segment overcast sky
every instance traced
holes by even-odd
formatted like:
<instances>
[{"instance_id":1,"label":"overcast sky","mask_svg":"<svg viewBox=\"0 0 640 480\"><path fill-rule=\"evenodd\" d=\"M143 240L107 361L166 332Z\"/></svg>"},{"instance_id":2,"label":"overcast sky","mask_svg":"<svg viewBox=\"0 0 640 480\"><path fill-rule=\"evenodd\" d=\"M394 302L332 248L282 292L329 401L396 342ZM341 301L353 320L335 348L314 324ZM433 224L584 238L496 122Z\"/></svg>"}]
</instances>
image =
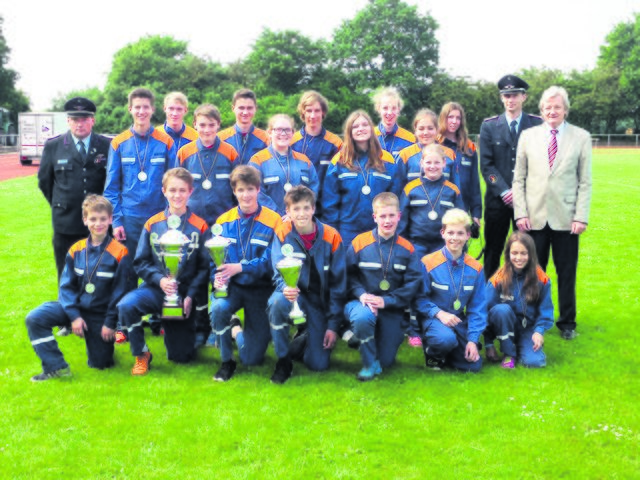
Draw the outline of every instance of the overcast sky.
<instances>
[{"instance_id":1,"label":"overcast sky","mask_svg":"<svg viewBox=\"0 0 640 480\"><path fill-rule=\"evenodd\" d=\"M351 18L367 4L367 0L327 0L312 2L302 0L179 2L157 1L111 0L103 2L0 0L0 13L4 18L4 36L11 50L9 66L21 74L18 86L30 97L33 110L48 109L54 97L61 93L93 86L103 88L116 51L147 34L166 34L189 42L190 52L224 63L244 58L264 27L274 30L295 29L312 38L329 38L342 21ZM492 81L507 73L531 66L557 68L564 70L593 68L605 37L617 23L631 20L634 12L640 12L640 0L541 0L528 2L501 0L404 0L417 6L422 14L429 12L440 24L436 34L440 44L440 66L451 74Z\"/></svg>"}]
</instances>

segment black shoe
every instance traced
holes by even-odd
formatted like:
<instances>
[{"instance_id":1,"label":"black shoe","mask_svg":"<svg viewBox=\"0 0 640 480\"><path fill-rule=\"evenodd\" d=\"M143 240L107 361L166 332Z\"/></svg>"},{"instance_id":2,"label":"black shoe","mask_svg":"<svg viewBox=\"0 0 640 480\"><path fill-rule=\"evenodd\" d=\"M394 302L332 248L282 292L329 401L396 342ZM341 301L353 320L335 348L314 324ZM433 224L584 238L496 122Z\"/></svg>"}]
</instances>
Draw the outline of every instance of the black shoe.
<instances>
[{"instance_id":1,"label":"black shoe","mask_svg":"<svg viewBox=\"0 0 640 480\"><path fill-rule=\"evenodd\" d=\"M149 322L149 326L153 336L160 336L161 334L162 326L161 322L156 320L157 321L151 321Z\"/></svg>"},{"instance_id":2,"label":"black shoe","mask_svg":"<svg viewBox=\"0 0 640 480\"><path fill-rule=\"evenodd\" d=\"M305 350L308 336L306 329L303 334L296 336L291 342L289 346L289 354L292 360L301 361L303 360Z\"/></svg>"},{"instance_id":3,"label":"black shoe","mask_svg":"<svg viewBox=\"0 0 640 480\"><path fill-rule=\"evenodd\" d=\"M31 379L32 382L39 382L48 380L56 378L66 377L70 377L72 375L69 366L61 369L46 373L42 373L34 376Z\"/></svg>"},{"instance_id":4,"label":"black shoe","mask_svg":"<svg viewBox=\"0 0 640 480\"><path fill-rule=\"evenodd\" d=\"M561 331L561 335L562 339L567 340L571 340L576 338L578 334L577 333L575 329L567 329Z\"/></svg>"},{"instance_id":5,"label":"black shoe","mask_svg":"<svg viewBox=\"0 0 640 480\"><path fill-rule=\"evenodd\" d=\"M438 371L442 370L444 366L444 361L435 357L425 354L425 359L426 367L432 369L430 370Z\"/></svg>"},{"instance_id":6,"label":"black shoe","mask_svg":"<svg viewBox=\"0 0 640 480\"><path fill-rule=\"evenodd\" d=\"M293 366L292 361L287 357L278 359L276 365L275 370L271 378L271 382L275 384L283 384L290 378L292 374Z\"/></svg>"},{"instance_id":7,"label":"black shoe","mask_svg":"<svg viewBox=\"0 0 640 480\"><path fill-rule=\"evenodd\" d=\"M242 325L238 316L236 315L232 315L230 322L230 326L232 330L234 327L238 327L242 328Z\"/></svg>"},{"instance_id":8,"label":"black shoe","mask_svg":"<svg viewBox=\"0 0 640 480\"><path fill-rule=\"evenodd\" d=\"M226 382L232 378L236 369L236 362L232 359L223 363L218 371L214 376L213 379L220 382Z\"/></svg>"},{"instance_id":9,"label":"black shoe","mask_svg":"<svg viewBox=\"0 0 640 480\"><path fill-rule=\"evenodd\" d=\"M347 346L352 349L358 350L361 343L359 339L354 335L347 341Z\"/></svg>"}]
</instances>

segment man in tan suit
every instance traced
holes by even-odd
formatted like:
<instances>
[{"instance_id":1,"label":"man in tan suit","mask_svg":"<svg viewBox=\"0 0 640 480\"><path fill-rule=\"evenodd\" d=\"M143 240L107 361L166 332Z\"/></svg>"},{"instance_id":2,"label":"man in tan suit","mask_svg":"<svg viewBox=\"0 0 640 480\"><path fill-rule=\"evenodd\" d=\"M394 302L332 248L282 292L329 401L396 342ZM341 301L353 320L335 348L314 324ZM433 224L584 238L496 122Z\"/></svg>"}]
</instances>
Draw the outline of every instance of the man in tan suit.
<instances>
[{"instance_id":1,"label":"man in tan suit","mask_svg":"<svg viewBox=\"0 0 640 480\"><path fill-rule=\"evenodd\" d=\"M569 111L569 101L567 92L563 87L552 86L543 93L540 102L540 110L545 123L522 132L518 145L513 184L514 215L519 229L530 234L535 241L538 258L542 268L546 269L551 249L557 273L560 310L560 316L556 324L565 340L570 340L576 337L576 308L575 291L579 237L587 228L591 193L591 138L588 132L565 121Z\"/></svg>"}]
</instances>

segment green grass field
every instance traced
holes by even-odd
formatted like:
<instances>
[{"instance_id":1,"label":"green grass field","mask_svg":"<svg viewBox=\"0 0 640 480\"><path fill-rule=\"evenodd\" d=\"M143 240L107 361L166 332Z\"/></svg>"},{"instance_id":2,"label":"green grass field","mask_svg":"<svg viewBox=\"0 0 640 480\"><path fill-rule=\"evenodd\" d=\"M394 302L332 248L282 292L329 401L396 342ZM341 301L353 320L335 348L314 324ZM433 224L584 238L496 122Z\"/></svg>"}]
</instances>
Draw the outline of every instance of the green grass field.
<instances>
[{"instance_id":1,"label":"green grass field","mask_svg":"<svg viewBox=\"0 0 640 480\"><path fill-rule=\"evenodd\" d=\"M58 340L74 374L70 379L33 384L28 379L42 369L29 343L23 320L30 309L57 296L48 207L37 188L35 176L0 183L0 293L2 313L0 328L0 478L31 479L144 478L153 479L258 478L609 479L640 478L640 387L637 355L640 277L634 243L640 223L640 166L638 150L598 151L594 154L592 215L589 228L581 240L578 291L578 339L568 342L561 340L555 328L546 335L547 369L506 371L489 364L478 375L425 371L421 350L401 347L397 366L386 370L378 380L361 385L354 377L360 367L358 353L339 343L329 372L317 375L296 364L293 378L283 387L268 382L276 359L271 348L265 366L239 369L232 381L222 385L210 379L219 366L218 350L204 349L195 365L175 366L166 361L162 338L147 338L155 357L152 371L146 377L132 378L128 345L116 346L116 367L106 372L87 368L83 341L72 336Z\"/></svg>"}]
</instances>

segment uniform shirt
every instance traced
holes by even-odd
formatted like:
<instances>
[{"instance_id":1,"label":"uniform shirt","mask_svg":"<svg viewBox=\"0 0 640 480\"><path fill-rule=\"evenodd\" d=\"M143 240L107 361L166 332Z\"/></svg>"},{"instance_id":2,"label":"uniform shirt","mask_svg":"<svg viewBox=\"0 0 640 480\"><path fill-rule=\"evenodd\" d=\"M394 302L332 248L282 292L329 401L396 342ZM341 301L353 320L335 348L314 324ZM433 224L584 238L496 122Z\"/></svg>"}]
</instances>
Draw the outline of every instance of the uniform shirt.
<instances>
[{"instance_id":1,"label":"uniform shirt","mask_svg":"<svg viewBox=\"0 0 640 480\"><path fill-rule=\"evenodd\" d=\"M232 276L230 282L245 286L268 287L272 285L273 272L271 262L271 246L276 229L281 225L282 220L279 214L271 209L259 205L258 209L253 215L247 216L243 214L239 207L232 208L217 219L216 223L221 225L223 229L221 235L231 241L227 253L225 263L240 263L243 258L247 260L247 264L242 265L242 273ZM216 268L215 263L211 262L211 281L213 284Z\"/></svg>"},{"instance_id":2,"label":"uniform shirt","mask_svg":"<svg viewBox=\"0 0 640 480\"><path fill-rule=\"evenodd\" d=\"M304 247L303 242L291 221L287 220L276 229L271 254L276 290L281 292L286 285L281 275L277 269L278 262L284 258L281 249L284 244L290 244L294 250L293 257L301 259L303 263L298 284L303 296L307 290L312 279L312 267L319 274L320 284L320 290L314 293L318 294L322 301L328 324L328 329L337 332L342 321L346 289L345 251L339 233L331 226L315 221L317 232L316 239L311 249L307 251Z\"/></svg>"},{"instance_id":3,"label":"uniform shirt","mask_svg":"<svg viewBox=\"0 0 640 480\"><path fill-rule=\"evenodd\" d=\"M183 298L189 297L194 298L202 289L206 288L209 276L209 266L210 258L204 244L211 234L205 221L187 209L186 213L180 217L181 225L179 229L190 239L191 244L186 246L181 260L177 277L179 295ZM161 252L159 244L160 237L169 230L167 220L170 216L168 208L150 218L145 224L141 234L133 265L135 272L146 284L159 288L161 279L168 276L168 272L158 254Z\"/></svg>"},{"instance_id":4,"label":"uniform shirt","mask_svg":"<svg viewBox=\"0 0 640 480\"><path fill-rule=\"evenodd\" d=\"M244 137L237 125L235 125L218 132L218 137L223 141L233 146L239 156L237 164L242 165L248 164L250 160L255 154L264 149L269 145L269 138L266 132L252 125Z\"/></svg>"},{"instance_id":5,"label":"uniform shirt","mask_svg":"<svg viewBox=\"0 0 640 480\"><path fill-rule=\"evenodd\" d=\"M424 294L419 296L416 303L418 312L422 319L440 321L435 317L441 310L455 315L467 324L467 341L477 343L487 324L487 305L485 297L484 275L482 265L467 253L457 259L454 266L453 258L450 253L445 247L435 252L423 257L422 262L424 266ZM454 304L457 298L460 302L460 308L455 309Z\"/></svg>"},{"instance_id":6,"label":"uniform shirt","mask_svg":"<svg viewBox=\"0 0 640 480\"><path fill-rule=\"evenodd\" d=\"M179 166L190 171L194 179L194 189L189 201L188 205L195 214L203 218L209 225L213 224L218 217L235 205L235 198L229 181L231 173L237 162L238 155L232 146L216 138L212 147L205 147L199 139L190 143L179 150L177 155ZM207 189L203 188L203 183L207 180L211 183L211 188Z\"/></svg>"},{"instance_id":7,"label":"uniform shirt","mask_svg":"<svg viewBox=\"0 0 640 480\"><path fill-rule=\"evenodd\" d=\"M421 264L413 246L409 241L398 235L386 240L378 235L377 228L359 235L354 239L347 252L347 272L348 290L350 299L359 299L362 294L367 293L383 297L385 305L384 309L403 310L411 304L422 284ZM380 283L384 278L389 282L390 288L385 291L380 288Z\"/></svg>"},{"instance_id":8,"label":"uniform shirt","mask_svg":"<svg viewBox=\"0 0 640 480\"><path fill-rule=\"evenodd\" d=\"M376 227L373 218L372 200L378 194L384 192L392 192L399 196L402 190L404 178L400 169L389 152L382 151L383 172L364 169L368 161L368 156L359 157L355 170L350 170L340 162L340 153L335 156L328 170L323 189L322 202L323 221L336 228L346 242L350 242L358 234ZM368 195L363 194L362 189L367 184L371 190ZM367 179L365 183L365 174Z\"/></svg>"},{"instance_id":9,"label":"uniform shirt","mask_svg":"<svg viewBox=\"0 0 640 480\"><path fill-rule=\"evenodd\" d=\"M178 131L174 130L170 127L166 124L157 127L158 130L165 133L171 137L175 145L174 149L176 153L184 146L198 139L199 135L195 129L183 123L182 128ZM174 166L179 166L179 161L175 160Z\"/></svg>"},{"instance_id":10,"label":"uniform shirt","mask_svg":"<svg viewBox=\"0 0 640 480\"><path fill-rule=\"evenodd\" d=\"M131 261L126 247L113 238L107 237L100 245L94 246L86 239L80 240L71 247L65 259L65 266L61 276L58 300L71 322L80 317L87 317L104 316L104 325L112 329L116 329L117 319L117 304L127 291L127 279L130 273ZM96 287L93 293L86 292L85 287L89 282Z\"/></svg>"},{"instance_id":11,"label":"uniform shirt","mask_svg":"<svg viewBox=\"0 0 640 480\"><path fill-rule=\"evenodd\" d=\"M322 185L328 168L331 162L331 159L335 156L342 146L342 140L336 135L328 131L323 127L319 135L315 136L306 133L305 127L303 127L294 134L291 143L292 149L305 155L311 160L316 170L321 187Z\"/></svg>"},{"instance_id":12,"label":"uniform shirt","mask_svg":"<svg viewBox=\"0 0 640 480\"><path fill-rule=\"evenodd\" d=\"M470 212L472 217L477 218L482 218L482 202L478 169L478 159L476 147L470 140L467 147L471 152L470 156L458 149L456 143L445 138L442 144L446 147L452 149L455 153L456 157L455 164L455 169L459 179L459 185L463 200L466 210Z\"/></svg>"},{"instance_id":13,"label":"uniform shirt","mask_svg":"<svg viewBox=\"0 0 640 480\"><path fill-rule=\"evenodd\" d=\"M162 192L162 179L165 172L174 166L175 153L173 140L166 134L152 127L146 135L142 136L130 129L117 136L112 140L109 155L107 177L104 195L112 204L114 208L113 219L113 228L123 226L123 216L147 218L166 207L166 200ZM147 176L146 180L141 181L138 176L143 158L144 162L143 170Z\"/></svg>"},{"instance_id":14,"label":"uniform shirt","mask_svg":"<svg viewBox=\"0 0 640 480\"><path fill-rule=\"evenodd\" d=\"M398 228L399 233L406 236L414 243L425 245L430 243L443 241L440 232L442 228L442 217L447 210L454 208L464 208L459 188L443 177L435 181L422 177L414 180L405 186L400 199L400 209L402 216ZM439 215L433 221L428 215L433 210Z\"/></svg>"},{"instance_id":15,"label":"uniform shirt","mask_svg":"<svg viewBox=\"0 0 640 480\"><path fill-rule=\"evenodd\" d=\"M270 147L261 151L252 157L249 165L258 169L262 175L262 191L272 199L278 207L278 214L285 215L284 197L286 192L284 188L287 182L293 186L302 185L309 187L318 197L319 187L319 180L315 168L311 162L305 155L289 149L286 159L281 157Z\"/></svg>"},{"instance_id":16,"label":"uniform shirt","mask_svg":"<svg viewBox=\"0 0 640 480\"><path fill-rule=\"evenodd\" d=\"M422 176L422 169L420 163L422 159L422 151L424 147L418 144L414 144L400 151L397 161L404 163L404 171L406 175L405 185L413 180ZM452 183L459 187L459 179L455 167L455 152L449 148L444 147L446 164L443 172L443 176Z\"/></svg>"},{"instance_id":17,"label":"uniform shirt","mask_svg":"<svg viewBox=\"0 0 640 480\"><path fill-rule=\"evenodd\" d=\"M527 328L533 326L535 332L542 334L554 325L554 308L551 295L551 283L549 278L539 265L536 271L538 280L539 296L536 303L527 303L522 291L524 280L524 275L516 275L509 295L503 295L504 267L500 268L490 279L486 285L485 295L487 300L487 310L490 311L493 306L500 304L508 304L520 322L526 317L527 321Z\"/></svg>"},{"instance_id":18,"label":"uniform shirt","mask_svg":"<svg viewBox=\"0 0 640 480\"><path fill-rule=\"evenodd\" d=\"M92 133L86 157L83 161L70 132L60 136L49 139L45 144L38 172L38 186L52 209L52 222L54 230L71 235L88 235L88 230L82 220L82 202L89 193L103 194L107 170L107 157L109 153L110 139Z\"/></svg>"},{"instance_id":19,"label":"uniform shirt","mask_svg":"<svg viewBox=\"0 0 640 480\"><path fill-rule=\"evenodd\" d=\"M414 134L396 124L393 128L391 132L386 132L384 125L381 122L375 129L375 134L378 138L383 149L390 153L395 159L400 151L409 146L416 143L416 138Z\"/></svg>"}]
</instances>

